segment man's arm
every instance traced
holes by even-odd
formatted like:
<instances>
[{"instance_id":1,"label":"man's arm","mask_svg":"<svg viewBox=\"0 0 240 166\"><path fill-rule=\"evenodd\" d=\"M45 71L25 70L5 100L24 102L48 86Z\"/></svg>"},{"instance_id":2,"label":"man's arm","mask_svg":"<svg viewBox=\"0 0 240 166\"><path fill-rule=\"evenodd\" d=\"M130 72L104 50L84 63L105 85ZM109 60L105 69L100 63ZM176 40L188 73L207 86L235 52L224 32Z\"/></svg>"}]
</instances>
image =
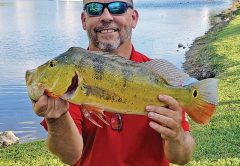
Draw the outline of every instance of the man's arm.
<instances>
[{"instance_id":1,"label":"man's arm","mask_svg":"<svg viewBox=\"0 0 240 166\"><path fill-rule=\"evenodd\" d=\"M191 132L183 132L183 135L182 139L184 140L176 141L166 141L165 144L165 152L168 159L168 160L172 162L172 163L179 164L183 165L187 163L191 160L192 155L195 148L195 142L190 133Z\"/></svg>"},{"instance_id":2,"label":"man's arm","mask_svg":"<svg viewBox=\"0 0 240 166\"><path fill-rule=\"evenodd\" d=\"M65 101L61 99L54 99L50 97L46 96L42 96L38 101L37 103L33 102L33 106L34 110L37 115L45 117L46 122L48 126L48 132L47 145L50 151L56 155L65 163L71 165L75 164L80 158L81 156L83 146L83 142L82 137L79 133L79 132L75 124L68 111L68 103Z\"/></svg>"},{"instance_id":3,"label":"man's arm","mask_svg":"<svg viewBox=\"0 0 240 166\"><path fill-rule=\"evenodd\" d=\"M167 107L169 108L152 106L147 106L146 110L149 111L148 115L153 121L150 122L150 127L157 131L165 141L164 151L167 158L171 163L178 164L185 164L189 162L193 154L193 152L195 148L195 142L190 133L189 132L185 132L182 128L182 112L181 108L176 100L169 96L164 95L160 95L159 98L160 101L165 103L169 106Z\"/></svg>"}]
</instances>

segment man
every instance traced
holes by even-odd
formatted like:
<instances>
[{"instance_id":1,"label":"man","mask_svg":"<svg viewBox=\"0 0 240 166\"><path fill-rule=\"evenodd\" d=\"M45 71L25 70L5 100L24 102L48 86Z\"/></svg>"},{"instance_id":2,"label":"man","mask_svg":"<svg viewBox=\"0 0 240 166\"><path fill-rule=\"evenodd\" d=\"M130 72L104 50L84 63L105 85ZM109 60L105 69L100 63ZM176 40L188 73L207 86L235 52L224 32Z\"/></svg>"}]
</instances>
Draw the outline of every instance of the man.
<instances>
[{"instance_id":1,"label":"man","mask_svg":"<svg viewBox=\"0 0 240 166\"><path fill-rule=\"evenodd\" d=\"M131 165L129 166L147 165L151 166L160 165L169 165L169 162L179 164L185 164L190 160L195 147L195 143L189 132L188 124L185 119L185 112L182 111L178 103L174 98L164 95L159 96L160 101L166 103L169 107L158 107L150 105L145 108L149 112L147 116L113 114L115 113L105 112L105 118L112 125L101 128L95 126L84 118L80 110L79 106L74 105L60 99L54 99L44 95L35 103L33 103L33 107L37 115L45 117L45 121L42 123L48 130L47 144L50 151L57 155L63 162L71 165L94 166L110 166L114 165L121 166ZM110 52L131 60L138 62L144 62L150 59L134 50L131 40L132 29L136 27L138 20L138 12L134 10L132 0L123 0L119 1L111 0L83 0L84 10L81 17L83 29L86 30L89 38L89 45L88 49L92 51L101 51Z\"/></svg>"}]
</instances>

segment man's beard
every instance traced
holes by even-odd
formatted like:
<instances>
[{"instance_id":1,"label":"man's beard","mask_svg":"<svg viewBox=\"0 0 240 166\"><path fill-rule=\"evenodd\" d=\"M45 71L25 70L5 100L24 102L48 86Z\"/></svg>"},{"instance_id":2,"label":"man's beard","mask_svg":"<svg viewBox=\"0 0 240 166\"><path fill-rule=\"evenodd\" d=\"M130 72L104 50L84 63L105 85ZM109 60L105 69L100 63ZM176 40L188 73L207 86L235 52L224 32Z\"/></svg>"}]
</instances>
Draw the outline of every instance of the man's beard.
<instances>
[{"instance_id":1,"label":"man's beard","mask_svg":"<svg viewBox=\"0 0 240 166\"><path fill-rule=\"evenodd\" d=\"M125 41L131 37L132 32L132 28L127 28L125 31L124 35L123 36L119 35L119 37L112 43L104 42L100 42L98 39L96 30L94 30L94 33L91 33L91 30L87 30L88 37L91 42L92 43L93 43L95 47L99 48L101 51L106 52L113 52L122 45Z\"/></svg>"}]
</instances>

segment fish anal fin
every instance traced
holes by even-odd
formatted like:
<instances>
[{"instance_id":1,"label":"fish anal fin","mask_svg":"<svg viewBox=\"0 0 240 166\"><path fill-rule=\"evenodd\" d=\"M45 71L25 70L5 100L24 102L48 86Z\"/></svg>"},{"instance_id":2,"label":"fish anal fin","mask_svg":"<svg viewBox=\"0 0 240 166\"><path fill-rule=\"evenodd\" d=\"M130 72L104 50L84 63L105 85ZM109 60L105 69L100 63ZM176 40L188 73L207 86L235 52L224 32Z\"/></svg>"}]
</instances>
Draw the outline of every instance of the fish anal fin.
<instances>
[{"instance_id":1,"label":"fish anal fin","mask_svg":"<svg viewBox=\"0 0 240 166\"><path fill-rule=\"evenodd\" d=\"M91 105L84 105L86 104L82 105L82 110L84 117L90 121L95 125L102 128L102 126L95 121L92 117L91 114L93 114L98 117L101 121L107 125L111 125L104 119L104 115L105 116L103 111L105 110L103 108Z\"/></svg>"}]
</instances>

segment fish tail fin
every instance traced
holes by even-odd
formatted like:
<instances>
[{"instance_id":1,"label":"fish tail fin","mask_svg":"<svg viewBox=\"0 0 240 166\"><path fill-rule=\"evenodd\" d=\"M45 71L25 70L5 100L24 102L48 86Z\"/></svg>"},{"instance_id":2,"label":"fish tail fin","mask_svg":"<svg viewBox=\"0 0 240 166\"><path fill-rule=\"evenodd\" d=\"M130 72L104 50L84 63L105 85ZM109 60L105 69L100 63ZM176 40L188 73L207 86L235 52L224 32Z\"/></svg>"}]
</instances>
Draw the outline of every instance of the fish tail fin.
<instances>
[{"instance_id":1,"label":"fish tail fin","mask_svg":"<svg viewBox=\"0 0 240 166\"><path fill-rule=\"evenodd\" d=\"M194 122L201 124L205 124L209 122L209 121L216 109L218 92L217 88L218 86L218 79L213 78L209 78L209 79L202 80L192 84L188 85L189 86L191 87L192 91L192 102L188 105L184 107L183 108Z\"/></svg>"}]
</instances>

